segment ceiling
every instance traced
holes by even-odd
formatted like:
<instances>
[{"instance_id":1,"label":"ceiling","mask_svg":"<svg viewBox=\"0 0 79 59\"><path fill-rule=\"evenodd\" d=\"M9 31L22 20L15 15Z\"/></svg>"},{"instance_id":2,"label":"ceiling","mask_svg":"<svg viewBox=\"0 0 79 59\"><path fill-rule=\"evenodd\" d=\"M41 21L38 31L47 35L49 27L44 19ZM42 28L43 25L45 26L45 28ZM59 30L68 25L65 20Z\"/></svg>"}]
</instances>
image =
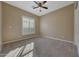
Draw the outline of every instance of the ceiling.
<instances>
[{"instance_id":1,"label":"ceiling","mask_svg":"<svg viewBox=\"0 0 79 59\"><path fill-rule=\"evenodd\" d=\"M24 10L34 14L38 16L41 16L53 11L54 11L60 8L64 7L73 3L75 2L71 1L46 1L48 2L44 5L48 7L47 11L46 9L42 9L41 8L42 12L39 11L39 8L35 9L32 8L32 6L38 6L32 1L4 1L4 2L12 5Z\"/></svg>"}]
</instances>

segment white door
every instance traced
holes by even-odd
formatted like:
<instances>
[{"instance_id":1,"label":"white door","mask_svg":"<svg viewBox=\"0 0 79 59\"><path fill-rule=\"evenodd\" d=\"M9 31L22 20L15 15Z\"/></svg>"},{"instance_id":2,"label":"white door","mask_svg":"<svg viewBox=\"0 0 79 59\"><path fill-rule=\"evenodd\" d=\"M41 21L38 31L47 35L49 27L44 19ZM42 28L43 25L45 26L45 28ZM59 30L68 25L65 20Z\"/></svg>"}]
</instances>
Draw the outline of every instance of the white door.
<instances>
[{"instance_id":1,"label":"white door","mask_svg":"<svg viewBox=\"0 0 79 59\"><path fill-rule=\"evenodd\" d=\"M2 12L1 7L1 1L0 3L0 50L1 52L2 40L2 29L1 31L2 27L2 14L1 10Z\"/></svg>"},{"instance_id":2,"label":"white door","mask_svg":"<svg viewBox=\"0 0 79 59\"><path fill-rule=\"evenodd\" d=\"M77 45L78 53L79 56L79 2L78 3L78 8L74 10L76 11L75 12L74 15L75 13L75 18L74 22L75 22L74 26L76 26L74 28L75 32L74 30L75 34L75 44Z\"/></svg>"}]
</instances>

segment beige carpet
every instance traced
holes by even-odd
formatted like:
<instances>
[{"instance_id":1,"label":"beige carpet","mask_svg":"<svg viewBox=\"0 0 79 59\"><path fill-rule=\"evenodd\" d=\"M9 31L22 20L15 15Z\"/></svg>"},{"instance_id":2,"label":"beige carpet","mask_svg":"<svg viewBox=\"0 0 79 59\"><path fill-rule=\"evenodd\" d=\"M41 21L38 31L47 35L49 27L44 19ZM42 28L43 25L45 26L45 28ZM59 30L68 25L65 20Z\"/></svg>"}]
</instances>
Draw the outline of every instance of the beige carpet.
<instances>
[{"instance_id":1,"label":"beige carpet","mask_svg":"<svg viewBox=\"0 0 79 59\"><path fill-rule=\"evenodd\" d=\"M46 38L32 38L34 39L29 39L21 41L15 42L16 43L11 43L4 45L3 46L3 50L0 54L0 56L4 56L10 52L16 49L17 48L19 48L23 46L26 46L26 48L23 52L21 56L22 57L77 57L78 55L77 56L77 51L76 46L71 43L64 42L57 40L50 39Z\"/></svg>"}]
</instances>

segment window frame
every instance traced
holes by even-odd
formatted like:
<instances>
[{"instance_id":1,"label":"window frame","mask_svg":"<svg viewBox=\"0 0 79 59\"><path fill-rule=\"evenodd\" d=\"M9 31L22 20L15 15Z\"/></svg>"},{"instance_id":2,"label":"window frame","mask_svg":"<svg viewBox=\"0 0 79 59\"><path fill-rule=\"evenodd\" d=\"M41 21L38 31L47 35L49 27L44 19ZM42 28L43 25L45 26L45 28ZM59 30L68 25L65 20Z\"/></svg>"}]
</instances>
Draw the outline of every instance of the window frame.
<instances>
[{"instance_id":1,"label":"window frame","mask_svg":"<svg viewBox=\"0 0 79 59\"><path fill-rule=\"evenodd\" d=\"M22 16L22 35L28 35L35 34L36 28L35 30L36 23L35 22L35 18L32 16ZM28 18L29 20L29 26L28 24L29 28L28 26L29 30L29 33L24 33L24 29L23 24L24 21L23 18ZM31 33L31 29L30 26L31 28L30 22L30 20L34 20L34 29L33 27L34 31L32 32Z\"/></svg>"}]
</instances>

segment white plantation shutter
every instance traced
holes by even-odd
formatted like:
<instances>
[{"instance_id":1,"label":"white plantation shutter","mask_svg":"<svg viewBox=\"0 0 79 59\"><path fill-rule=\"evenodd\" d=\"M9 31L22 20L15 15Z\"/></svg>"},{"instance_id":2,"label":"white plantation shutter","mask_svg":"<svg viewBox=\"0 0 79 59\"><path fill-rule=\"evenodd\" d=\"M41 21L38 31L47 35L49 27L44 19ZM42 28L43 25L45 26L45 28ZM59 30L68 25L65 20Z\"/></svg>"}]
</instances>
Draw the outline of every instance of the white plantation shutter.
<instances>
[{"instance_id":1,"label":"white plantation shutter","mask_svg":"<svg viewBox=\"0 0 79 59\"><path fill-rule=\"evenodd\" d=\"M35 19L32 17L23 16L22 19L22 31L23 35L26 35L35 33Z\"/></svg>"}]
</instances>

